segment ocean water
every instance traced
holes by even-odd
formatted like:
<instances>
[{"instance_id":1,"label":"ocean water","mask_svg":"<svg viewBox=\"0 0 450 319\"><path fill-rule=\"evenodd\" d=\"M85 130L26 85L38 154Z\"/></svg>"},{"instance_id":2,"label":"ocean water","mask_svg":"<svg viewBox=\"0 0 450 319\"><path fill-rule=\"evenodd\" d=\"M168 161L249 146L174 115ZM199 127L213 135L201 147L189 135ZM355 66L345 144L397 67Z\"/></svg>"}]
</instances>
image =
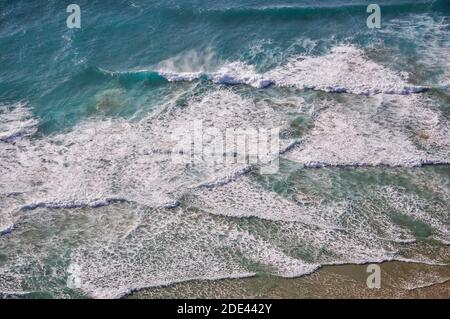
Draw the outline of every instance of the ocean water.
<instances>
[{"instance_id":1,"label":"ocean water","mask_svg":"<svg viewBox=\"0 0 450 319\"><path fill-rule=\"evenodd\" d=\"M76 1L81 9L81 29L67 29L66 3L59 1L1 1L0 6L0 297L117 298L141 288L161 286L195 279L208 280L264 275L294 277L309 274L323 265L355 263L359 264L395 260L432 264L449 264L450 249L450 2L446 0L397 0L376 2L381 6L381 29L369 29L366 25L368 1L333 0L267 1L240 0ZM281 151L276 154L280 169L274 174L262 174L257 165L243 165L235 162L222 165L176 163L170 155L176 143L172 134L200 120L207 129L279 128Z\"/></svg>"}]
</instances>

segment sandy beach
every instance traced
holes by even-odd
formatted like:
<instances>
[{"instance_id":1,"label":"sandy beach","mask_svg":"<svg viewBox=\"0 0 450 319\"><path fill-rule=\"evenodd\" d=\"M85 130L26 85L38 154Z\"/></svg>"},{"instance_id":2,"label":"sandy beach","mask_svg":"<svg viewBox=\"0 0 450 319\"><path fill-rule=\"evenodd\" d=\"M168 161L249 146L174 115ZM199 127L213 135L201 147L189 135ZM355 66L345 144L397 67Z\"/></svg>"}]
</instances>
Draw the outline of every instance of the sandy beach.
<instances>
[{"instance_id":1,"label":"sandy beach","mask_svg":"<svg viewBox=\"0 0 450 319\"><path fill-rule=\"evenodd\" d=\"M298 278L283 278L271 276L259 276L242 279L230 279L215 281L194 281L176 284L165 287L146 289L131 294L128 298L211 298L216 299L247 298L285 298L289 299L332 298L354 299L391 298L450 299L450 266L438 266L401 262L386 262L381 264L381 289L368 289L366 283L368 273L366 273L367 265L351 265L325 266L315 273Z\"/></svg>"}]
</instances>

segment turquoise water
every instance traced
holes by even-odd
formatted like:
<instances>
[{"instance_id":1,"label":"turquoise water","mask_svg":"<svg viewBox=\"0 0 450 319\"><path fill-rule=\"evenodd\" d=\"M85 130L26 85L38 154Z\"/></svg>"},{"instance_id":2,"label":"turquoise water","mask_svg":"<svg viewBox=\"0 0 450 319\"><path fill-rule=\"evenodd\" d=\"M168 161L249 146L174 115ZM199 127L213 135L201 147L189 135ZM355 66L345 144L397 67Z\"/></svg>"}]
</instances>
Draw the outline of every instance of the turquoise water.
<instances>
[{"instance_id":1,"label":"turquoise water","mask_svg":"<svg viewBox=\"0 0 450 319\"><path fill-rule=\"evenodd\" d=\"M0 6L0 296L51 297L120 297L136 289L195 279L233 278L265 273L287 277L307 274L326 264L381 262L394 259L430 263L449 263L448 255L433 254L434 248L449 244L450 80L450 3L444 0L426 1L377 1L381 8L381 29L368 29L366 6L373 1L137 1L77 1L81 9L81 29L67 29L66 3L59 1L1 1ZM175 165L168 155L173 145L171 133L199 119L212 128L279 127L282 146L293 143L294 147L281 155L278 173L269 175L258 172L258 165L252 165L250 173L239 165L220 167Z\"/></svg>"}]
</instances>

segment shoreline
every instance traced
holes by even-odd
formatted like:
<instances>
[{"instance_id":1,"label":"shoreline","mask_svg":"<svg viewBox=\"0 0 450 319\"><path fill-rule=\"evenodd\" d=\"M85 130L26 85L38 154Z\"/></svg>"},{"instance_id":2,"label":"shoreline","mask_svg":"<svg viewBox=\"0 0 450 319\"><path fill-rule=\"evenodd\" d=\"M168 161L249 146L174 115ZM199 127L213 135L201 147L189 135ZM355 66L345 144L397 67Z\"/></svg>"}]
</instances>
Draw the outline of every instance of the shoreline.
<instances>
[{"instance_id":1,"label":"shoreline","mask_svg":"<svg viewBox=\"0 0 450 319\"><path fill-rule=\"evenodd\" d=\"M231 299L235 298L252 299L308 299L312 298L375 299L393 298L450 299L450 265L432 265L399 261L389 261L376 264L381 267L381 289L369 289L366 284L366 279L371 274L366 272L368 264L362 265L353 264L324 266L310 274L294 278L287 278L270 275L257 275L252 277L216 280L195 280L172 284L164 287L144 288L131 293L123 298L134 299L186 298L191 299Z\"/></svg>"}]
</instances>

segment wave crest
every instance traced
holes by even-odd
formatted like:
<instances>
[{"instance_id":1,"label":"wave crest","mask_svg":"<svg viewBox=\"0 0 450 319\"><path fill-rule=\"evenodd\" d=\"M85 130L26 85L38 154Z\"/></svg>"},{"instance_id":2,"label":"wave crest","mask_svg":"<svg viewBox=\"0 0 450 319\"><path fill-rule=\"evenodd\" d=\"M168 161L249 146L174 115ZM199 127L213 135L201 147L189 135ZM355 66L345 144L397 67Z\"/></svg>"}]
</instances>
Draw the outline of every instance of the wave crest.
<instances>
[{"instance_id":1,"label":"wave crest","mask_svg":"<svg viewBox=\"0 0 450 319\"><path fill-rule=\"evenodd\" d=\"M230 85L247 85L257 88L265 88L272 85L280 87L292 87L339 93L349 93L367 95L372 95L381 93L390 94L407 94L424 92L427 88L420 86L412 85L407 82L404 75L395 72L368 59L362 50L351 46L337 46L328 54L321 56L296 56L289 59L285 64L265 73L258 73L254 66L238 61L227 64L213 72L176 72L168 70L160 70L154 71L142 70L119 72L107 72L112 75L129 76L139 79L143 78L165 80L170 82L189 81L195 81L203 78L217 84Z\"/></svg>"}]
</instances>

